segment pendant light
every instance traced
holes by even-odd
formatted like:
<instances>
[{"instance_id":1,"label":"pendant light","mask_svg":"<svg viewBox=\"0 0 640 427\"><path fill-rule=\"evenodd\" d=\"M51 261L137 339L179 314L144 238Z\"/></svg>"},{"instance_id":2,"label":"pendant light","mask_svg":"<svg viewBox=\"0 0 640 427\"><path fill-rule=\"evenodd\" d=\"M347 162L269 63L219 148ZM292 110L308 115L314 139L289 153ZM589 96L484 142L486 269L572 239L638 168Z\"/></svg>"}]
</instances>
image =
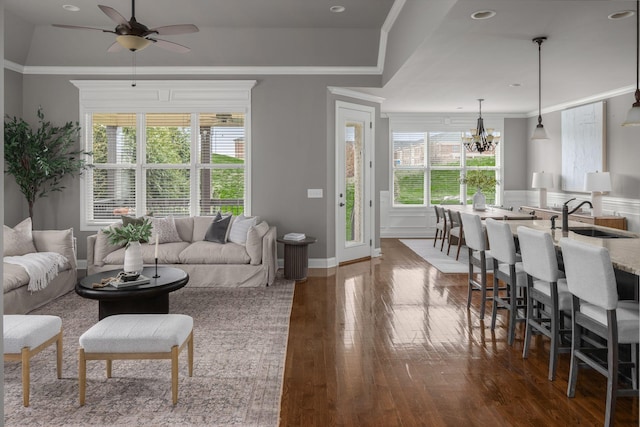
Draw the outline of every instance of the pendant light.
<instances>
[{"instance_id":1,"label":"pendant light","mask_svg":"<svg viewBox=\"0 0 640 427\"><path fill-rule=\"evenodd\" d=\"M635 101L628 113L625 121L621 126L640 126L640 19L639 15L640 11L639 4L640 6L640 0L636 0L636 82Z\"/></svg>"},{"instance_id":2,"label":"pendant light","mask_svg":"<svg viewBox=\"0 0 640 427\"><path fill-rule=\"evenodd\" d=\"M548 38L546 37L535 37L532 41L538 44L538 66L539 64L538 73L539 92L538 103L539 109L538 122L531 139L534 140L545 140L549 139L542 123L541 108L541 46L543 42Z\"/></svg>"}]
</instances>

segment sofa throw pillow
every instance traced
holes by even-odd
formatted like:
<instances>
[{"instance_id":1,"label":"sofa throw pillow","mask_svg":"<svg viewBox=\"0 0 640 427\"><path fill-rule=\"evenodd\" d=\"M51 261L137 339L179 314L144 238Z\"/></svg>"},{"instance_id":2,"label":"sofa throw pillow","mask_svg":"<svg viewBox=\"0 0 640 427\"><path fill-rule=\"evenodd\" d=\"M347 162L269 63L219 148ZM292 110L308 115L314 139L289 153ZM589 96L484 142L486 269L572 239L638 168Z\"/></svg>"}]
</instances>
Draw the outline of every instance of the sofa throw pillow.
<instances>
[{"instance_id":1,"label":"sofa throw pillow","mask_svg":"<svg viewBox=\"0 0 640 427\"><path fill-rule=\"evenodd\" d=\"M103 228L97 232L96 241L94 247L94 265L100 266L104 265L104 258L108 256L112 252L124 246L125 245L113 245L109 243L108 236L104 233ZM118 222L106 228L122 227L122 222Z\"/></svg>"},{"instance_id":2,"label":"sofa throw pillow","mask_svg":"<svg viewBox=\"0 0 640 427\"><path fill-rule=\"evenodd\" d=\"M77 267L74 243L73 228L63 230L34 230L32 232L34 244L38 252L55 252L60 254L67 258L69 264L64 267L66 268L75 268Z\"/></svg>"},{"instance_id":3,"label":"sofa throw pillow","mask_svg":"<svg viewBox=\"0 0 640 427\"><path fill-rule=\"evenodd\" d=\"M229 235L228 240L235 243L245 245L247 238L247 233L250 227L256 225L258 217L247 217L243 215L236 218L231 227Z\"/></svg>"},{"instance_id":4,"label":"sofa throw pillow","mask_svg":"<svg viewBox=\"0 0 640 427\"><path fill-rule=\"evenodd\" d=\"M219 212L213 220L206 232L204 239L206 241L224 244L226 240L227 231L229 228L232 217L231 215L224 217Z\"/></svg>"},{"instance_id":5,"label":"sofa throw pillow","mask_svg":"<svg viewBox=\"0 0 640 427\"><path fill-rule=\"evenodd\" d=\"M265 220L260 223L250 227L247 233L247 238L245 247L247 252L251 259L251 265L259 265L262 261L262 248L263 238L269 230L269 225Z\"/></svg>"},{"instance_id":6,"label":"sofa throw pillow","mask_svg":"<svg viewBox=\"0 0 640 427\"><path fill-rule=\"evenodd\" d=\"M181 239L176 228L173 216L170 215L165 218L159 218L147 216L146 217L152 224L152 234L148 244L155 244L157 238L159 243L164 243L181 242Z\"/></svg>"},{"instance_id":7,"label":"sofa throw pillow","mask_svg":"<svg viewBox=\"0 0 640 427\"><path fill-rule=\"evenodd\" d=\"M4 239L3 256L18 256L30 253L35 253L36 249L33 242L32 231L32 222L30 216L12 228L4 225L3 231Z\"/></svg>"},{"instance_id":8,"label":"sofa throw pillow","mask_svg":"<svg viewBox=\"0 0 640 427\"><path fill-rule=\"evenodd\" d=\"M129 224L138 225L142 225L144 221L145 217L144 216L140 217L129 216L127 215L122 215L121 217L123 224L124 228L125 227ZM144 239L139 241L141 242L139 243L147 243L148 241Z\"/></svg>"}]
</instances>

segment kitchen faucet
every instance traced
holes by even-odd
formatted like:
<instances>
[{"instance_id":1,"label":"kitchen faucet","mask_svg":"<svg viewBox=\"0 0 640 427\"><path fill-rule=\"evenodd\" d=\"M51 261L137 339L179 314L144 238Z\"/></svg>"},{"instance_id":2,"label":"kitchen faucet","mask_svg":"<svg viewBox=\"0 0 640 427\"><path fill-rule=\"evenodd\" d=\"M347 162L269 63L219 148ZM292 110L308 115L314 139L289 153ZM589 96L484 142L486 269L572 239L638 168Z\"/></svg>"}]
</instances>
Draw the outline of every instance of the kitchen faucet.
<instances>
[{"instance_id":1,"label":"kitchen faucet","mask_svg":"<svg viewBox=\"0 0 640 427\"><path fill-rule=\"evenodd\" d=\"M590 201L583 201L573 209L570 212L568 209L568 203L576 199L574 198L568 200L563 204L562 211L562 232L568 232L568 216L573 213L576 212L579 208L585 204L588 204L592 209L593 207Z\"/></svg>"}]
</instances>

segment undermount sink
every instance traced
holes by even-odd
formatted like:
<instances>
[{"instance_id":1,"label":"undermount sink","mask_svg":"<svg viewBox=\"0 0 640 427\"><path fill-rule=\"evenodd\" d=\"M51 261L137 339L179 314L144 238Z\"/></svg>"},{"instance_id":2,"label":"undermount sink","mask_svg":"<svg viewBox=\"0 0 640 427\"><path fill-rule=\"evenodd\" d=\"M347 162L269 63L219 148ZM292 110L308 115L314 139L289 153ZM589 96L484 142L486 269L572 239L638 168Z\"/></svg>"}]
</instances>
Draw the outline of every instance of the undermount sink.
<instances>
[{"instance_id":1,"label":"undermount sink","mask_svg":"<svg viewBox=\"0 0 640 427\"><path fill-rule=\"evenodd\" d=\"M569 227L569 231L585 236L599 238L633 238L636 236L613 233L599 229L594 228L590 227Z\"/></svg>"}]
</instances>

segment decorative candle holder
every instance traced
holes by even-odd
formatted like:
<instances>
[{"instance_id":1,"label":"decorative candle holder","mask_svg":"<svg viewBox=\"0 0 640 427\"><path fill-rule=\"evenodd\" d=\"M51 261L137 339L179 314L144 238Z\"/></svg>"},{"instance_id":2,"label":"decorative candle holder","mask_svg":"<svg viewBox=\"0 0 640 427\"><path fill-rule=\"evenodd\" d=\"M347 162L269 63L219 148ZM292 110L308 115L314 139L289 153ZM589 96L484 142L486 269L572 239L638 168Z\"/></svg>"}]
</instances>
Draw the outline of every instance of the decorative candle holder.
<instances>
[{"instance_id":1,"label":"decorative candle holder","mask_svg":"<svg viewBox=\"0 0 640 427\"><path fill-rule=\"evenodd\" d=\"M154 274L153 278L159 278L160 276L158 274L158 259L156 256L155 261L155 276Z\"/></svg>"}]
</instances>

